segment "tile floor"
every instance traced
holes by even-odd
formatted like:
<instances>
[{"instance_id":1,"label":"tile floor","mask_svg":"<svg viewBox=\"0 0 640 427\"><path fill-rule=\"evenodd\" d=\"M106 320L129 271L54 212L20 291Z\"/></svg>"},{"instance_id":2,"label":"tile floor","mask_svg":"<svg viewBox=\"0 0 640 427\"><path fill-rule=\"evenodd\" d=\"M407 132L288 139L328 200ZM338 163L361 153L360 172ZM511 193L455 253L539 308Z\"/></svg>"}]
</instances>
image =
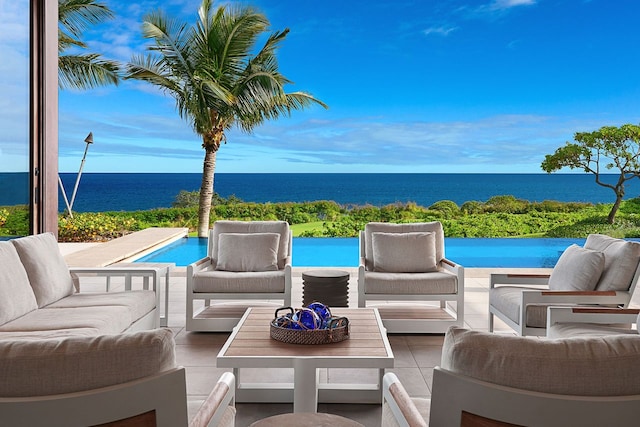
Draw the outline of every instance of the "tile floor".
<instances>
[{"instance_id":1,"label":"tile floor","mask_svg":"<svg viewBox=\"0 0 640 427\"><path fill-rule=\"evenodd\" d=\"M186 282L184 269L177 268L172 275L169 296L169 327L176 333L177 353L177 362L186 368L190 411L197 411L200 403L209 392L224 369L216 367L215 357L229 335L225 333L198 333L185 331L185 290ZM391 371L395 372L411 395L417 397L429 397L433 367L440 363L443 335L405 335L395 334L389 336L395 359L395 366ZM488 322L488 299L489 273L508 270L465 269L465 323L467 327L478 330L486 330ZM379 405L333 404L319 404L319 411L333 413L353 419L368 427L376 427L380 425L381 409ZM254 421L268 416L292 411L292 404L261 404L237 403L236 427L246 427ZM294 268L292 304L296 307L302 306L302 268ZM350 377L375 376L376 372L364 370L356 371L332 370L328 373L329 379L339 377L343 379ZM357 306L357 269L346 269L351 273L349 299L351 306ZM264 372L260 373L262 380L284 381L292 377L292 373L287 370L270 370L268 379L264 377ZM508 328L497 321L496 330L508 332ZM531 269L518 269L517 272L532 272Z\"/></svg>"}]
</instances>

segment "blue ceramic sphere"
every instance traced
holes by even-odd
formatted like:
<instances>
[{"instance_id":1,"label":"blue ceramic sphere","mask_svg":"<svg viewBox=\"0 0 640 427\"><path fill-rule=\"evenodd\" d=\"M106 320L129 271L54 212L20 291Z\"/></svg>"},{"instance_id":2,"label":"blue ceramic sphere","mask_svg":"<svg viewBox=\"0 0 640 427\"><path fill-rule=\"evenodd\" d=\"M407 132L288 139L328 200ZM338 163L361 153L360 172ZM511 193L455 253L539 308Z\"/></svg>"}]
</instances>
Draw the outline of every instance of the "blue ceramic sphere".
<instances>
[{"instance_id":1,"label":"blue ceramic sphere","mask_svg":"<svg viewBox=\"0 0 640 427\"><path fill-rule=\"evenodd\" d=\"M293 314L292 319L293 320L292 325L296 325L292 329L318 329L322 326L322 322L316 312L308 308L300 308Z\"/></svg>"},{"instance_id":2,"label":"blue ceramic sphere","mask_svg":"<svg viewBox=\"0 0 640 427\"><path fill-rule=\"evenodd\" d=\"M313 302L306 307L311 310L312 310L317 314L321 321L321 328L327 328L329 322L332 316L329 307L328 307L322 303L318 302Z\"/></svg>"}]
</instances>

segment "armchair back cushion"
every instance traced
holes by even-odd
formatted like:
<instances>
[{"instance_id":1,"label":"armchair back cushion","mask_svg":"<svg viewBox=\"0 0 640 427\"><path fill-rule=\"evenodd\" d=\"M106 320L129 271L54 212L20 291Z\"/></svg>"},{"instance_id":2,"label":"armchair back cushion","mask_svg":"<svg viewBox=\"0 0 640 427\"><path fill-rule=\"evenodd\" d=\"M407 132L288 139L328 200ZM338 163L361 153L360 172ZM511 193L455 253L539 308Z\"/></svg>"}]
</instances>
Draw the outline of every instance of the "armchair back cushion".
<instances>
[{"instance_id":1,"label":"armchair back cushion","mask_svg":"<svg viewBox=\"0 0 640 427\"><path fill-rule=\"evenodd\" d=\"M595 290L602 291L628 291L632 281L636 270L640 261L640 243L613 238L605 235L597 234L590 234L585 243L584 248L602 252L605 257L605 264L603 272L597 285Z\"/></svg>"},{"instance_id":2,"label":"armchair back cushion","mask_svg":"<svg viewBox=\"0 0 640 427\"><path fill-rule=\"evenodd\" d=\"M219 270L239 272L253 272L274 271L278 271L278 255L279 239L280 235L276 233L220 233L218 236L218 247L223 249L219 251L216 269Z\"/></svg>"},{"instance_id":3,"label":"armchair back cushion","mask_svg":"<svg viewBox=\"0 0 640 427\"><path fill-rule=\"evenodd\" d=\"M209 235L209 256L212 260L214 266L218 266L219 254L219 235L223 233L278 233L279 239L277 253L277 262L278 270L284 269L286 263L291 253L291 248L289 248L289 224L285 221L216 221Z\"/></svg>"},{"instance_id":4,"label":"armchair back cushion","mask_svg":"<svg viewBox=\"0 0 640 427\"><path fill-rule=\"evenodd\" d=\"M640 394L640 347L640 336L626 335L612 335L600 338L582 337L554 340L544 340L475 331L452 327L447 333L443 346L441 367L450 371L491 383L525 390L566 395L593 396L619 396Z\"/></svg>"},{"instance_id":5,"label":"armchair back cushion","mask_svg":"<svg viewBox=\"0 0 640 427\"><path fill-rule=\"evenodd\" d=\"M30 286L29 279L16 250L11 242L0 242L0 325L4 324L37 309L37 302L32 287Z\"/></svg>"},{"instance_id":6,"label":"armchair back cushion","mask_svg":"<svg viewBox=\"0 0 640 427\"><path fill-rule=\"evenodd\" d=\"M0 340L0 397L28 397L61 394L94 389L123 383L155 374L176 367L173 332L168 329L156 329L127 334L105 335L90 337L72 337L61 339L27 340Z\"/></svg>"},{"instance_id":7,"label":"armchair back cushion","mask_svg":"<svg viewBox=\"0 0 640 427\"><path fill-rule=\"evenodd\" d=\"M570 246L563 252L555 266L549 278L549 289L556 290L593 291L601 277L605 263L605 255L601 252L583 248L575 244Z\"/></svg>"},{"instance_id":8,"label":"armchair back cushion","mask_svg":"<svg viewBox=\"0 0 640 427\"><path fill-rule=\"evenodd\" d=\"M72 294L74 290L73 281L67 265L59 249L57 241L51 232L29 236L10 241L15 247L28 276L39 307L41 308Z\"/></svg>"},{"instance_id":9,"label":"armchair back cushion","mask_svg":"<svg viewBox=\"0 0 640 427\"><path fill-rule=\"evenodd\" d=\"M407 223L401 224L377 222L370 222L365 225L364 236L364 244L360 249L364 255L365 261L365 267L367 271L373 271L376 269L374 257L373 240L373 233L379 232L382 233L402 233L425 232L434 233L435 243L435 260L437 265L445 257L444 246L444 233L442 225L439 221L424 223Z\"/></svg>"},{"instance_id":10,"label":"armchair back cushion","mask_svg":"<svg viewBox=\"0 0 640 427\"><path fill-rule=\"evenodd\" d=\"M378 232L373 232L372 237L373 258L375 265L375 271L401 273L421 273L437 270L435 243L435 234L430 232L387 233Z\"/></svg>"}]
</instances>

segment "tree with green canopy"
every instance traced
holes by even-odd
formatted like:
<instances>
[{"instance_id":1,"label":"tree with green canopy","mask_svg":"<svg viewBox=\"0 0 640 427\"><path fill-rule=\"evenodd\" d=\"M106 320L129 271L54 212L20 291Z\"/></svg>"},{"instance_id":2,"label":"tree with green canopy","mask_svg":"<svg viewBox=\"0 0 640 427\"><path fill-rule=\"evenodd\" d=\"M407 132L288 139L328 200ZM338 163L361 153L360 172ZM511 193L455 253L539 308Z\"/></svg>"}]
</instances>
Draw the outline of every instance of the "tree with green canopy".
<instances>
[{"instance_id":1,"label":"tree with green canopy","mask_svg":"<svg viewBox=\"0 0 640 427\"><path fill-rule=\"evenodd\" d=\"M592 132L575 132L573 143L568 142L550 155L546 155L540 167L545 171L549 173L557 171L565 167L572 169L582 169L587 173L594 174L596 184L613 190L616 198L607 219L608 223L613 224L621 202L625 194L625 182L640 176L640 127L632 124L626 124L619 127L606 126ZM603 174L614 172L617 176L614 183L605 180Z\"/></svg>"},{"instance_id":2,"label":"tree with green canopy","mask_svg":"<svg viewBox=\"0 0 640 427\"><path fill-rule=\"evenodd\" d=\"M143 36L154 41L147 55L134 56L127 68L126 78L146 81L160 88L174 98L180 116L190 122L194 132L200 136L205 153L199 201L198 237L207 237L213 191L216 156L222 142L226 142L226 132L235 126L248 134L265 121L291 114L292 110L303 109L313 104L326 105L305 92L285 92L285 85L293 83L279 72L276 51L287 35L288 29L267 34L270 24L266 16L251 7L231 4L214 8L211 0L203 0L199 9L197 22L193 25L182 22L158 10L145 16L143 24ZM266 39L263 46L255 50L260 39Z\"/></svg>"},{"instance_id":3,"label":"tree with green canopy","mask_svg":"<svg viewBox=\"0 0 640 427\"><path fill-rule=\"evenodd\" d=\"M110 84L118 84L120 67L117 62L104 59L99 54L93 53L82 54L68 53L69 50L86 49L87 45L82 40L82 33L91 26L102 22L113 17L112 11L105 5L94 0L58 0L58 61L59 87L63 89L87 89Z\"/></svg>"}]
</instances>

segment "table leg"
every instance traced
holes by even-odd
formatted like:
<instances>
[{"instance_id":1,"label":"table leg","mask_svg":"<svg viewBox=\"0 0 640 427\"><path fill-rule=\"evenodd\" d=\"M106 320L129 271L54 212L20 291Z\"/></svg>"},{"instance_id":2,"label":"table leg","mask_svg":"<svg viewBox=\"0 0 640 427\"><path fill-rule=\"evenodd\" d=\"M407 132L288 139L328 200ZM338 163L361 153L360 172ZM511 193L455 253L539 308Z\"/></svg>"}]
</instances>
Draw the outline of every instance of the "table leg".
<instances>
[{"instance_id":1,"label":"table leg","mask_svg":"<svg viewBox=\"0 0 640 427\"><path fill-rule=\"evenodd\" d=\"M313 413L317 412L318 394L318 385L319 375L313 359L297 358L294 362L294 404L293 412L296 413L302 412Z\"/></svg>"}]
</instances>

